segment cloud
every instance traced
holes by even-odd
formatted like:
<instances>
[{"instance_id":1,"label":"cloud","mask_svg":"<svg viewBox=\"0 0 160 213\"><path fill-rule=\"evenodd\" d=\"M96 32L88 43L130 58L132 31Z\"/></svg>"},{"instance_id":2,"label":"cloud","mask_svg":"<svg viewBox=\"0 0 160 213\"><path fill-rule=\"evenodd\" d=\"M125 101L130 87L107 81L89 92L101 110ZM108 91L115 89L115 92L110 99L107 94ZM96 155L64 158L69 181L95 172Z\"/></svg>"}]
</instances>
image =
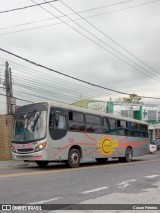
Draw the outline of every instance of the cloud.
<instances>
[{"instance_id":1,"label":"cloud","mask_svg":"<svg viewBox=\"0 0 160 213\"><path fill-rule=\"evenodd\" d=\"M78 23L102 40L107 44L101 42L73 23L69 22L67 23L94 41L98 43L108 50L106 51L64 24L61 24L46 28L5 35L0 35L0 47L44 65L69 75L109 88L130 93L134 93L148 96L159 97L159 79L153 75L156 75L160 77L159 73L160 37L160 14L159 16L160 3L151 4L126 10L110 13L111 11L134 5L139 4L139 1L133 1L132 3L128 3L114 7L110 7L99 10L80 14L86 16L106 12L106 14L87 19L97 27L104 32L103 35L83 20L78 21ZM38 7L0 15L1 27L5 27L48 18L52 18L52 16ZM98 1L92 0L77 2L72 0L64 2L77 11L80 11L109 4L104 0ZM2 10L29 5L28 1L19 2L18 0L14 2L7 0L0 4ZM42 70L1 52L0 57L5 58L40 71ZM108 37L121 45L141 60L151 67L148 67L127 53L114 43ZM72 12L59 2L51 4L67 14ZM110 46L131 60L143 67L144 69L138 67L130 61L107 46ZM50 21L32 25L33 27L52 23L54 24L60 22L57 20ZM0 30L0 34L12 30L25 29L31 27L27 25L19 28L4 30ZM117 58L108 52L110 51L130 64L137 67L136 69ZM56 15L56 16L61 14L48 6L44 7ZM24 70L20 73L21 79L28 71ZM36 79L30 74L30 79ZM145 74L137 70L139 69L147 74ZM110 3L116 3L119 1L113 1ZM50 74L46 71L48 78ZM148 73L152 77L147 77ZM79 16L71 16L77 18ZM0 103L2 105L1 96ZM148 1L144 0L142 3ZM68 20L66 18L62 20ZM154 81L152 78L156 78ZM24 93L24 97L27 97Z\"/></svg>"}]
</instances>

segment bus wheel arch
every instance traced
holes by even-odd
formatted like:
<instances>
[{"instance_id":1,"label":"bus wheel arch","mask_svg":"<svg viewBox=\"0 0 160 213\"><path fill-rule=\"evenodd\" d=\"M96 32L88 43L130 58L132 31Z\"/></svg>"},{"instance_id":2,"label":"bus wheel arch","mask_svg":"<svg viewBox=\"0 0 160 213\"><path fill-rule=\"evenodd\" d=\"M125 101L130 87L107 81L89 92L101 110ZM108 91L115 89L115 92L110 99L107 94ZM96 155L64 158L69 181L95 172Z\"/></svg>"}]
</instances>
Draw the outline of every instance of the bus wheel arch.
<instances>
[{"instance_id":1,"label":"bus wheel arch","mask_svg":"<svg viewBox=\"0 0 160 213\"><path fill-rule=\"evenodd\" d=\"M126 149L125 153L125 157L121 157L120 156L119 161L124 162L131 162L132 161L133 153L133 148L130 146L129 145Z\"/></svg>"},{"instance_id":2,"label":"bus wheel arch","mask_svg":"<svg viewBox=\"0 0 160 213\"><path fill-rule=\"evenodd\" d=\"M68 167L73 168L77 168L80 164L80 160L82 157L82 150L80 146L76 145L74 146L72 146L69 150L68 155L68 159L67 163Z\"/></svg>"}]
</instances>

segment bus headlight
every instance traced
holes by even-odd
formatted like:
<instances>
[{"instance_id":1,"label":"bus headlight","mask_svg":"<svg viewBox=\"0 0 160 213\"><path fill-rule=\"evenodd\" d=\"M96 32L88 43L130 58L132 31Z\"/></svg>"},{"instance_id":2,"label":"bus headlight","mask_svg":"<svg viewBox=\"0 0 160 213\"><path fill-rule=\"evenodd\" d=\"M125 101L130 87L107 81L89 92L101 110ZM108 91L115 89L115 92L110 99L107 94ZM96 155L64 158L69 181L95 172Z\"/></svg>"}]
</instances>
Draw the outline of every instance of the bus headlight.
<instances>
[{"instance_id":1,"label":"bus headlight","mask_svg":"<svg viewBox=\"0 0 160 213\"><path fill-rule=\"evenodd\" d=\"M12 146L11 145L11 150L12 152L16 152L16 149Z\"/></svg>"},{"instance_id":2,"label":"bus headlight","mask_svg":"<svg viewBox=\"0 0 160 213\"><path fill-rule=\"evenodd\" d=\"M36 145L35 152L43 150L46 146L47 144L47 142L43 142L45 143L42 143L37 146Z\"/></svg>"}]
</instances>

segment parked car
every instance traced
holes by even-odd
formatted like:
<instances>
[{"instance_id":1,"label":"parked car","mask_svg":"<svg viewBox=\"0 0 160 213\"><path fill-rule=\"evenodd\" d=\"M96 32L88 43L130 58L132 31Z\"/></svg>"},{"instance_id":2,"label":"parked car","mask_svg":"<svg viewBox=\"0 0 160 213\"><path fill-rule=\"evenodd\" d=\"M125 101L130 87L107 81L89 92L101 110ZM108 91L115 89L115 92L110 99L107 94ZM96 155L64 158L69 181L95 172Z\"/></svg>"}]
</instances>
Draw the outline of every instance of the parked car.
<instances>
[{"instance_id":1,"label":"parked car","mask_svg":"<svg viewBox=\"0 0 160 213\"><path fill-rule=\"evenodd\" d=\"M154 141L151 141L149 145L149 152L152 153L157 151L157 147Z\"/></svg>"},{"instance_id":2,"label":"parked car","mask_svg":"<svg viewBox=\"0 0 160 213\"><path fill-rule=\"evenodd\" d=\"M156 144L157 148L157 150L160 150L160 138L156 138L153 142Z\"/></svg>"}]
</instances>

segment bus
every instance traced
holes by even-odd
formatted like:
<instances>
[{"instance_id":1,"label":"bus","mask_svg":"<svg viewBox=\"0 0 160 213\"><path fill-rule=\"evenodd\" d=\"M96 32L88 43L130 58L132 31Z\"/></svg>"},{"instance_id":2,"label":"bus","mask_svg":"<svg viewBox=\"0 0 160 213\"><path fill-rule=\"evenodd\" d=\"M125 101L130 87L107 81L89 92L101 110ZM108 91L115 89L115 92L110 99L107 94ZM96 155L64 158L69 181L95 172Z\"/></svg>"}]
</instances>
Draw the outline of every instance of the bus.
<instances>
[{"instance_id":1,"label":"bus","mask_svg":"<svg viewBox=\"0 0 160 213\"><path fill-rule=\"evenodd\" d=\"M117 158L123 162L131 162L133 157L144 155L149 153L149 140L148 123L143 121L137 120L108 113L91 110L88 109L60 103L48 101L49 102L36 103L23 106L17 109L15 115L13 129L12 146L11 151L13 160L21 160L31 162L36 162L38 166L43 167L47 166L49 162L64 162L71 168L75 168L79 166L81 162L87 159L94 159L99 163L106 163L109 158Z\"/></svg>"}]
</instances>

